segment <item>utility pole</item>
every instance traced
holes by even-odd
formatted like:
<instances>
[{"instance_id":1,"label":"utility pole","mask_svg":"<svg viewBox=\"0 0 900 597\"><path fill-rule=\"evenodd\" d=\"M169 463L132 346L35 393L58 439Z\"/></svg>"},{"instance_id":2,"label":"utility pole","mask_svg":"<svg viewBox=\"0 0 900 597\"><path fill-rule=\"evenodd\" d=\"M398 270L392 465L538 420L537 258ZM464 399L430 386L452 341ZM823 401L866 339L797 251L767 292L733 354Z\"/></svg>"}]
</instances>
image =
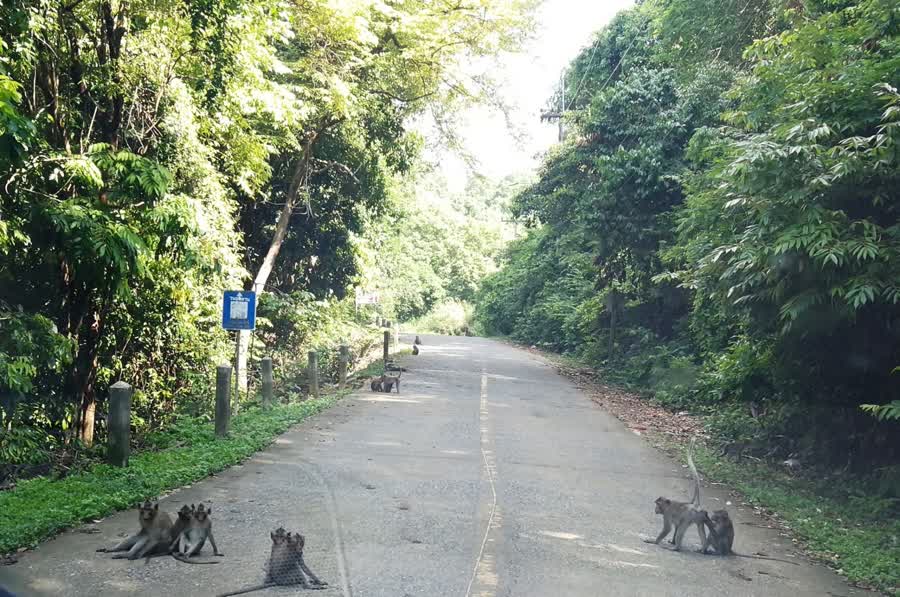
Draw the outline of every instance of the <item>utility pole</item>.
<instances>
[{"instance_id":1,"label":"utility pole","mask_svg":"<svg viewBox=\"0 0 900 597\"><path fill-rule=\"evenodd\" d=\"M556 120L558 123L558 141L562 142L565 137L562 115L566 109L565 94L565 70L560 73L560 86L559 105L556 111L551 110L542 112L540 117L541 121L551 121Z\"/></svg>"}]
</instances>

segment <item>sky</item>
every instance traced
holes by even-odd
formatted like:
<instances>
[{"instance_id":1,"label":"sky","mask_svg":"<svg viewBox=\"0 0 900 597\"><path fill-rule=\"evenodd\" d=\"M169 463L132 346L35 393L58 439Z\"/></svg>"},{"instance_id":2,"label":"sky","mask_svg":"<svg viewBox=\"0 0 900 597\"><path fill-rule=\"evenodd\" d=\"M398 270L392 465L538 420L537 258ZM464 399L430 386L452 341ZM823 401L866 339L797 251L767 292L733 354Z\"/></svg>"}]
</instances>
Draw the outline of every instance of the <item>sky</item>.
<instances>
[{"instance_id":1,"label":"sky","mask_svg":"<svg viewBox=\"0 0 900 597\"><path fill-rule=\"evenodd\" d=\"M618 12L633 5L633 0L545 0L537 15L537 31L521 53L501 57L498 70L492 74L500 81L501 93L507 104L513 106L511 120L516 134L510 130L504 117L499 111L482 107L469 109L461 115L463 143L478 162L478 172L491 178L498 179L510 174L532 171L540 164L540 155L558 140L557 124L540 121L540 114L557 87L561 72L592 39L592 34L604 26ZM469 172L463 161L454 155L442 154L438 159L452 190L462 190Z\"/></svg>"}]
</instances>

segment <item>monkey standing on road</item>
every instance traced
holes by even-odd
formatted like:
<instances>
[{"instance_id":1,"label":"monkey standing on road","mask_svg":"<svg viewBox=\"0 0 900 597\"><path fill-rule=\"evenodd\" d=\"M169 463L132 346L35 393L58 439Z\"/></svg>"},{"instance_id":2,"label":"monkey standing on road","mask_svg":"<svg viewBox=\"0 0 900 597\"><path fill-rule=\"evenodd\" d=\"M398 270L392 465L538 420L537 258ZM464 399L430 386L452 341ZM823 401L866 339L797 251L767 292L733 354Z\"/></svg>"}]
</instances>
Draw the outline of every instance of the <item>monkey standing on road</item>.
<instances>
[{"instance_id":1,"label":"monkey standing on road","mask_svg":"<svg viewBox=\"0 0 900 597\"><path fill-rule=\"evenodd\" d=\"M232 592L221 594L217 597L229 597L243 594L275 586L299 585L307 589L324 589L328 585L317 578L304 562L302 552L305 545L305 538L300 534L286 533L284 528L280 527L270 534L272 545L270 556L266 565L266 576L263 584L258 585ZM306 580L307 575L312 586Z\"/></svg>"},{"instance_id":2,"label":"monkey standing on road","mask_svg":"<svg viewBox=\"0 0 900 597\"><path fill-rule=\"evenodd\" d=\"M658 544L661 540L665 538L674 526L674 534L671 541L676 551L680 551L684 533L693 525L697 526L702 545L706 546L708 542L706 535L706 527L708 516L706 511L699 508L700 502L700 478L692 458L695 439L692 439L688 452L688 462L694 478L695 484L691 502L682 502L659 496L655 501L655 513L663 515L663 529L655 540L645 540L645 542Z\"/></svg>"},{"instance_id":3,"label":"monkey standing on road","mask_svg":"<svg viewBox=\"0 0 900 597\"><path fill-rule=\"evenodd\" d=\"M131 560L137 559L159 551L167 551L171 541L172 521L168 513L159 510L159 503L153 504L149 501L145 501L139 508L138 512L140 527L138 533L126 539L111 549L103 548L97 549L98 552L118 552L127 551L127 554L117 554L113 556L114 560L127 558Z\"/></svg>"}]
</instances>

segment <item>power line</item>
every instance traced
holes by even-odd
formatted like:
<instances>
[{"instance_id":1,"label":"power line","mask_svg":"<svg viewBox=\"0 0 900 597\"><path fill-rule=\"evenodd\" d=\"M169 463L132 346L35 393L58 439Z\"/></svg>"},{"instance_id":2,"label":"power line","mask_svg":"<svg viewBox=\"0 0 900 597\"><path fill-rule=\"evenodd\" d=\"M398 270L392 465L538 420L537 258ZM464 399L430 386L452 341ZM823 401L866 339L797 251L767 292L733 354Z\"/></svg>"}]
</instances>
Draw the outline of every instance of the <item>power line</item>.
<instances>
[{"instance_id":1,"label":"power line","mask_svg":"<svg viewBox=\"0 0 900 597\"><path fill-rule=\"evenodd\" d=\"M600 40L599 39L594 42L587 66L586 67L581 79L573 92L571 101L574 102L581 87L590 71L596 51L600 44ZM563 111L567 111L570 106L563 104Z\"/></svg>"},{"instance_id":2,"label":"power line","mask_svg":"<svg viewBox=\"0 0 900 597\"><path fill-rule=\"evenodd\" d=\"M609 83L616 72L623 62L628 53L636 44L640 36L641 35L636 35L632 42L622 55L614 68L613 68L604 84L594 93L594 95L598 94L604 90ZM572 101L574 102L575 96L573 95ZM587 76L587 70L584 75Z\"/></svg>"}]
</instances>

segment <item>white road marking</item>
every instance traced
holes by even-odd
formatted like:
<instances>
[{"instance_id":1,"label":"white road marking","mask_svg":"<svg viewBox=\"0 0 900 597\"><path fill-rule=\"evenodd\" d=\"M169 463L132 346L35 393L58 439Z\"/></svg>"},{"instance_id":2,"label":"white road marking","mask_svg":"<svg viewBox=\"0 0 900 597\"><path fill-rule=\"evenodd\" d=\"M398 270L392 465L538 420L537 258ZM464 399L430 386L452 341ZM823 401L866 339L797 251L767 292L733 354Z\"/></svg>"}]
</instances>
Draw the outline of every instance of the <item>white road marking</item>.
<instances>
[{"instance_id":1,"label":"white road marking","mask_svg":"<svg viewBox=\"0 0 900 597\"><path fill-rule=\"evenodd\" d=\"M490 439L488 421L487 390L487 382L488 376L482 367L480 402L480 412L481 452L491 492L491 502L490 511L481 545L466 592L465 597L471 597L474 584L477 578L480 588L478 595L482 597L491 597L495 595L498 582L493 555L485 555L485 548L495 523L499 526L499 516L497 510L497 496L494 478L494 462L493 453L490 449Z\"/></svg>"}]
</instances>

